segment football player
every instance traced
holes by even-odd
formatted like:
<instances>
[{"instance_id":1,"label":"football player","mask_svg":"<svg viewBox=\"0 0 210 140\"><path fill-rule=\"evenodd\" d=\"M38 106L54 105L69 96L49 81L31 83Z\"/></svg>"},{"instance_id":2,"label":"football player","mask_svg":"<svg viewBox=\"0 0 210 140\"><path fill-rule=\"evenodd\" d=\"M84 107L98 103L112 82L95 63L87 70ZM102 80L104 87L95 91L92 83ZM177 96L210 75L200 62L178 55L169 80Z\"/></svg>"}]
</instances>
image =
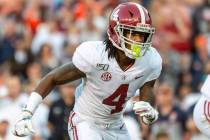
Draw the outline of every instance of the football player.
<instances>
[{"instance_id":1,"label":"football player","mask_svg":"<svg viewBox=\"0 0 210 140\"><path fill-rule=\"evenodd\" d=\"M74 109L71 113L69 119L69 135L72 140L118 140L130 140L129 136L123 121L122 119L125 105L128 100L135 95L136 90L140 89L139 100L135 102L133 108L136 114L140 115L144 123L148 125L156 121L158 117L158 113L154 107L154 99L152 90L156 80L159 76L162 68L162 60L158 52L151 45L152 37L155 30L152 26L151 18L147 10L142 6L136 3L127 2L119 5L115 8L110 16L107 33L107 37L104 42L100 41L91 41L82 43L76 50L73 56L72 63L71 62L60 67L47 74L40 82L32 93L22 113L21 119L17 121L16 125L14 127L14 134L18 136L26 136L34 133L34 130L32 126L31 119L37 107L48 94L55 86L67 83L81 78L83 79L81 84L77 89L76 97L77 97Z\"/></svg>"},{"instance_id":2,"label":"football player","mask_svg":"<svg viewBox=\"0 0 210 140\"><path fill-rule=\"evenodd\" d=\"M210 138L210 132L209 134L210 130L210 75L208 75L207 78L204 83L201 89L202 96L201 97L197 103L196 104L194 110L193 117L196 127L204 134L208 137Z\"/></svg>"}]
</instances>

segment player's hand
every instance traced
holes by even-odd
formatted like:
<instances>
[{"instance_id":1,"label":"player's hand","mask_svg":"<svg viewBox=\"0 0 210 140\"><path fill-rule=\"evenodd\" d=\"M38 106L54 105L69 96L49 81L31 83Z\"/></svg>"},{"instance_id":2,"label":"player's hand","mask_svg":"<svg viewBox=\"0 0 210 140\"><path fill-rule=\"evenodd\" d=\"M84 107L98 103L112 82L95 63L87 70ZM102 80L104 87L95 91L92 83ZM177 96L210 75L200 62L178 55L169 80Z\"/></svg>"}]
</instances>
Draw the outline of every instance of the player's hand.
<instances>
[{"instance_id":1,"label":"player's hand","mask_svg":"<svg viewBox=\"0 0 210 140\"><path fill-rule=\"evenodd\" d=\"M137 115L141 116L143 123L146 123L144 124L149 125L155 122L158 118L158 114L157 110L152 107L148 102L142 101L137 101L139 102L135 102L133 108L133 109L135 112L135 114L139 114Z\"/></svg>"},{"instance_id":2,"label":"player's hand","mask_svg":"<svg viewBox=\"0 0 210 140\"><path fill-rule=\"evenodd\" d=\"M12 131L13 131L13 133L15 136L22 137L34 134L35 132L33 128L31 119L32 117L32 113L29 113L31 112L25 110L25 111L22 112L21 117L16 123Z\"/></svg>"}]
</instances>

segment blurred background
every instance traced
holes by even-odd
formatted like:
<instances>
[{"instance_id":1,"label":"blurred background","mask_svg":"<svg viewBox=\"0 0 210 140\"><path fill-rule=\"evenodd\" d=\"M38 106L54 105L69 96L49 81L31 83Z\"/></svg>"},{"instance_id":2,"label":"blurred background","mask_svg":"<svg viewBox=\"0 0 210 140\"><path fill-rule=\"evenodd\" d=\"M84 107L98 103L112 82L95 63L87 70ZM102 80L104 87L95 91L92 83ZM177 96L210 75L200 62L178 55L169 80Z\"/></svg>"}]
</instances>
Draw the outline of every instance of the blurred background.
<instances>
[{"instance_id":1,"label":"blurred background","mask_svg":"<svg viewBox=\"0 0 210 140\"><path fill-rule=\"evenodd\" d=\"M58 66L71 60L74 51L81 42L92 40L103 40L106 33L106 29L108 21L108 17L112 9L122 2L126 2L127 0L0 0L0 140L69 140L67 132L67 127L69 112L73 109L75 88L80 81L73 82L69 84L56 88L44 101L40 106L34 115L33 120L37 133L32 137L21 138L15 137L11 134L11 128L21 111L21 109L26 102L29 95L43 75ZM156 32L153 38L153 45L159 52L163 59L163 70L155 89L156 101L160 116L157 122L150 127L143 125L140 126L139 120L133 113L129 103L125 114L125 122L133 140L208 140L196 128L192 119L192 113L195 102L200 98L200 88L205 79L207 73L210 73L210 1L206 0L129 0L144 5L150 12Z\"/></svg>"}]
</instances>

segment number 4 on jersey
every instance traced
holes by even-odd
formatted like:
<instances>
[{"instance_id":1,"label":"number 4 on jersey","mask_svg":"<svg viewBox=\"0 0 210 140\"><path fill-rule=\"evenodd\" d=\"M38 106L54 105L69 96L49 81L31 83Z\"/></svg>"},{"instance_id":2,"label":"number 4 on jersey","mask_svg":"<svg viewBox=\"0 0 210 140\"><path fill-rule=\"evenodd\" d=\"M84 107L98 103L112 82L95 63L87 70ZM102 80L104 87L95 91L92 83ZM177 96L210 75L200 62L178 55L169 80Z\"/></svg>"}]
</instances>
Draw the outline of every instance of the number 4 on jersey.
<instances>
[{"instance_id":1,"label":"number 4 on jersey","mask_svg":"<svg viewBox=\"0 0 210 140\"><path fill-rule=\"evenodd\" d=\"M122 85L118 87L116 91L111 95L105 99L103 100L103 104L105 104L111 106L116 106L114 107L116 108L111 110L111 114L120 112L121 110L122 112L123 106L124 104L126 100L125 100L127 96L128 86L130 85L126 84L122 84Z\"/></svg>"}]
</instances>

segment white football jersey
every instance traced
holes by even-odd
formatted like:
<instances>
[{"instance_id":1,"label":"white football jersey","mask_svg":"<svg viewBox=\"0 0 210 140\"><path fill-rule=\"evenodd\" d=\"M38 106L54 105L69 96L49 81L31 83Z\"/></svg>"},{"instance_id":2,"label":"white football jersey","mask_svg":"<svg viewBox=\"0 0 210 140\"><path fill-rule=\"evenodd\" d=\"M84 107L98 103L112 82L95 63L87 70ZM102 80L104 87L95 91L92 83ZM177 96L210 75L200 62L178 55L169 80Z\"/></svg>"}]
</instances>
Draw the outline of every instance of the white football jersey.
<instances>
[{"instance_id":1,"label":"white football jersey","mask_svg":"<svg viewBox=\"0 0 210 140\"><path fill-rule=\"evenodd\" d=\"M134 64L128 70L124 71L120 68L116 60L112 58L108 59L108 53L105 49L105 46L102 41L89 41L81 44L76 50L73 56L72 60L74 65L80 70L86 74L86 78L84 78L82 84L77 88L76 92L76 97L77 97L74 109L74 111L87 119L92 120L96 122L103 123L112 123L121 119L124 110L125 104L129 99L135 95L136 90L143 86L147 82L158 78L160 74L162 67L162 60L159 54L156 49L151 47L144 56L136 60Z\"/></svg>"},{"instance_id":2,"label":"white football jersey","mask_svg":"<svg viewBox=\"0 0 210 140\"><path fill-rule=\"evenodd\" d=\"M210 98L210 75L208 75L201 89L201 93L203 93L209 100Z\"/></svg>"}]
</instances>

